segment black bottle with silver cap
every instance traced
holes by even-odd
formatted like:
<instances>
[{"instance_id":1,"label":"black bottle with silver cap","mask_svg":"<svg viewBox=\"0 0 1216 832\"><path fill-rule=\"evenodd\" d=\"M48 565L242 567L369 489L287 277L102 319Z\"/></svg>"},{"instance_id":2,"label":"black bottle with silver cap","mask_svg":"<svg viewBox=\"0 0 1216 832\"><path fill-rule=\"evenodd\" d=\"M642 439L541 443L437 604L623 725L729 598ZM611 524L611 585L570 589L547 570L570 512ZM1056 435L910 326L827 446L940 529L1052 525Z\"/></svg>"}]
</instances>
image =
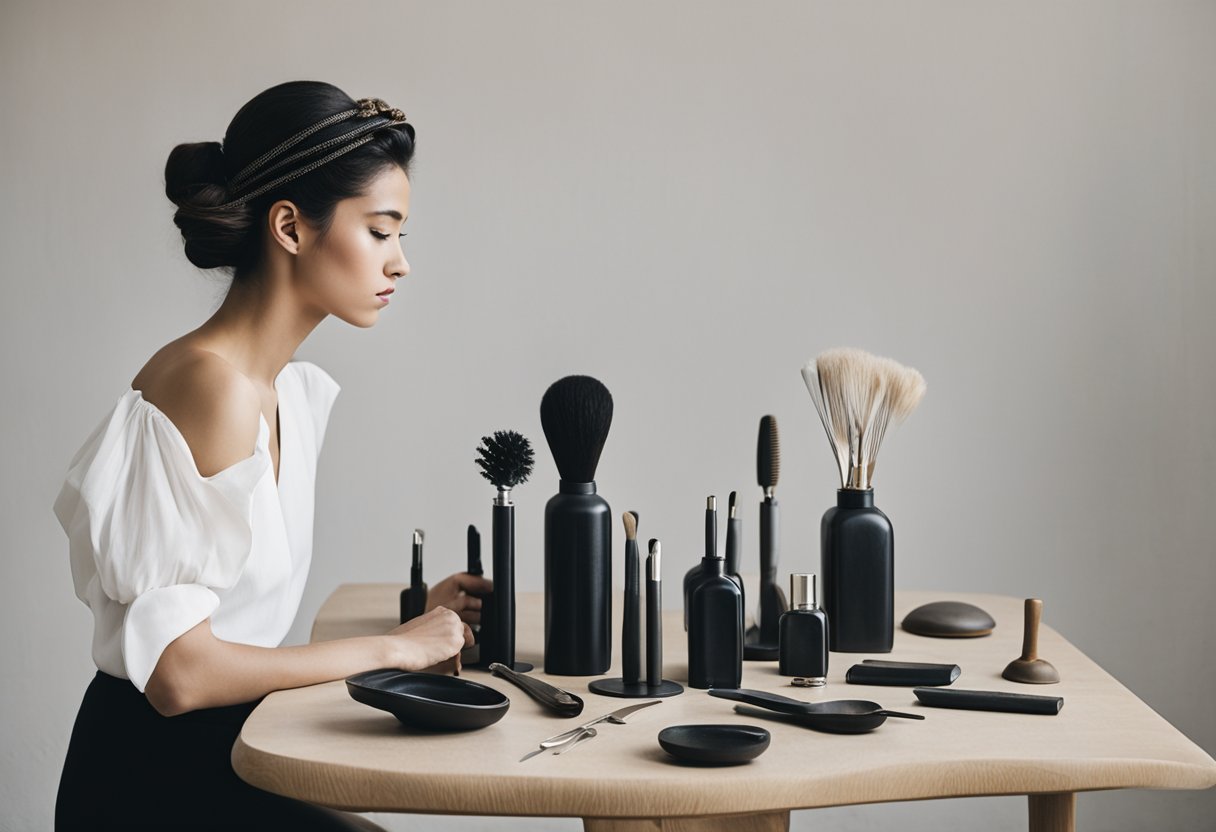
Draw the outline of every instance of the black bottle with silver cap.
<instances>
[{"instance_id":1,"label":"black bottle with silver cap","mask_svg":"<svg viewBox=\"0 0 1216 832\"><path fill-rule=\"evenodd\" d=\"M815 574L795 574L790 575L791 591L791 608L781 615L779 626L779 675L801 677L803 686L819 686L825 684L828 667L828 631L829 623L825 612L817 606Z\"/></svg>"}]
</instances>

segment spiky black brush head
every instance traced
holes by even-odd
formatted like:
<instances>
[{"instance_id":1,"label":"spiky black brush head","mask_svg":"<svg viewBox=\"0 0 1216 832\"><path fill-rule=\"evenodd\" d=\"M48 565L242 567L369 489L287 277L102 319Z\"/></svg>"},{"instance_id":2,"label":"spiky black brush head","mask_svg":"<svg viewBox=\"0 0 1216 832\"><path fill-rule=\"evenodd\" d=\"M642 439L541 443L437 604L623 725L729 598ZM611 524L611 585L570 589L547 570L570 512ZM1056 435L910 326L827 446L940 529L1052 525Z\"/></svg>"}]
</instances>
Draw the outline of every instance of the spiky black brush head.
<instances>
[{"instance_id":1,"label":"spiky black brush head","mask_svg":"<svg viewBox=\"0 0 1216 832\"><path fill-rule=\"evenodd\" d=\"M526 481L532 472L534 459L533 451L529 440L517 432L509 430L494 431L492 436L482 437L482 444L478 446L476 463L481 470L481 475L499 488L512 488Z\"/></svg>"},{"instance_id":2,"label":"spiky black brush head","mask_svg":"<svg viewBox=\"0 0 1216 832\"><path fill-rule=\"evenodd\" d=\"M571 375L554 382L543 396L540 408L542 426L562 480L568 482L586 483L594 481L597 467L611 424L613 412L613 399L607 388L597 379L583 375Z\"/></svg>"},{"instance_id":3,"label":"spiky black brush head","mask_svg":"<svg viewBox=\"0 0 1216 832\"><path fill-rule=\"evenodd\" d=\"M780 464L780 456L779 439L776 418L770 414L761 417L758 434L757 459L757 472L758 484L763 488L772 488L776 486L778 481Z\"/></svg>"}]
</instances>

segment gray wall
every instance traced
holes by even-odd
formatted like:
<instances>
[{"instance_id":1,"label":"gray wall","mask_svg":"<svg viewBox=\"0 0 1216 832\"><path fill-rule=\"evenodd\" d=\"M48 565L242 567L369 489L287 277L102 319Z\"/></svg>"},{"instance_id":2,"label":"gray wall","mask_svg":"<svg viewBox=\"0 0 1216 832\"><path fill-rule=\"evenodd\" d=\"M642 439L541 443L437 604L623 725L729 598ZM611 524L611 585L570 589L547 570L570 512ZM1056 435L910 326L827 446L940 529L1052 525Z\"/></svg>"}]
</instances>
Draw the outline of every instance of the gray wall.
<instances>
[{"instance_id":1,"label":"gray wall","mask_svg":"<svg viewBox=\"0 0 1216 832\"><path fill-rule=\"evenodd\" d=\"M759 415L776 413L783 432L784 567L814 569L818 516L833 498L833 463L797 370L826 346L857 345L919 367L930 387L921 409L885 442L876 493L899 531L899 586L1044 597L1046 620L1210 753L1216 748L1213 635L1216 359L1216 5L1209 3L558 3L290 3L8 3L0 10L2 223L0 329L2 482L0 827L47 830L70 724L91 671L89 612L72 594L64 537L50 510L71 455L154 350L206 318L225 288L186 263L160 177L175 142L218 139L238 106L281 80L315 77L404 108L420 132L408 250L414 273L372 331L327 321L300 350L343 384L321 462L314 568L291 640L302 641L321 601L339 582L402 579L408 530L427 528L432 576L462 568L464 524L487 523L491 491L471 462L480 435L513 426L544 448L537 409L546 384L571 371L596 374L614 391L617 415L598 480L615 509L639 508L646 533L664 538L670 579L696 556L704 495L739 489L755 529L754 440ZM1025 828L1025 800L1004 798L795 813L795 829ZM1084 794L1077 810L1084 830L1199 829L1216 813L1216 792ZM535 481L519 488L519 585L541 588L541 506L555 488L556 470L542 449ZM396 829L578 828L574 820L380 819Z\"/></svg>"}]
</instances>

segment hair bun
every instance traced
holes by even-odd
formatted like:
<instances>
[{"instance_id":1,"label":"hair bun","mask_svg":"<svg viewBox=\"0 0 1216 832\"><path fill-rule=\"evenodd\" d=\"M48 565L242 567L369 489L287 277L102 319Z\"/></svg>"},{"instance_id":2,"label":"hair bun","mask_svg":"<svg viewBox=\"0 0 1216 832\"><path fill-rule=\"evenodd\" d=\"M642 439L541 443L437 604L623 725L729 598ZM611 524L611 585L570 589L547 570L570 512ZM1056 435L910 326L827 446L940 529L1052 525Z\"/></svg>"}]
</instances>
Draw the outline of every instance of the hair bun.
<instances>
[{"instance_id":1,"label":"hair bun","mask_svg":"<svg viewBox=\"0 0 1216 832\"><path fill-rule=\"evenodd\" d=\"M187 259L198 268L238 267L251 257L252 212L248 206L220 207L229 201L223 150L219 142L206 142L179 144L170 152L165 169L165 192L178 209L173 217L182 234Z\"/></svg>"},{"instance_id":2,"label":"hair bun","mask_svg":"<svg viewBox=\"0 0 1216 832\"><path fill-rule=\"evenodd\" d=\"M206 142L179 144L170 153L165 170L166 192L169 199L178 205L196 201L203 191L212 191L217 188L226 192L226 179L223 150L220 142Z\"/></svg>"}]
</instances>

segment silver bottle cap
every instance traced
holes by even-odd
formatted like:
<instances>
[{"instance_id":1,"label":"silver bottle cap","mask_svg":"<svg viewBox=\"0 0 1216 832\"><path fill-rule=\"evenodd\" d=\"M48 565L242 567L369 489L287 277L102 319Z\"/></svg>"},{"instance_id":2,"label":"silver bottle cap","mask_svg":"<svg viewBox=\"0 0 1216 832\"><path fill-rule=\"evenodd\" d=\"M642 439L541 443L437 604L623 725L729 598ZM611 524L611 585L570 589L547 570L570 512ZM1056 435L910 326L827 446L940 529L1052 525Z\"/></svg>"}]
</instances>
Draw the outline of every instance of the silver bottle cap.
<instances>
[{"instance_id":1,"label":"silver bottle cap","mask_svg":"<svg viewBox=\"0 0 1216 832\"><path fill-rule=\"evenodd\" d=\"M817 588L816 575L812 573L792 573L790 577L791 599L791 606L795 609L817 609Z\"/></svg>"}]
</instances>

